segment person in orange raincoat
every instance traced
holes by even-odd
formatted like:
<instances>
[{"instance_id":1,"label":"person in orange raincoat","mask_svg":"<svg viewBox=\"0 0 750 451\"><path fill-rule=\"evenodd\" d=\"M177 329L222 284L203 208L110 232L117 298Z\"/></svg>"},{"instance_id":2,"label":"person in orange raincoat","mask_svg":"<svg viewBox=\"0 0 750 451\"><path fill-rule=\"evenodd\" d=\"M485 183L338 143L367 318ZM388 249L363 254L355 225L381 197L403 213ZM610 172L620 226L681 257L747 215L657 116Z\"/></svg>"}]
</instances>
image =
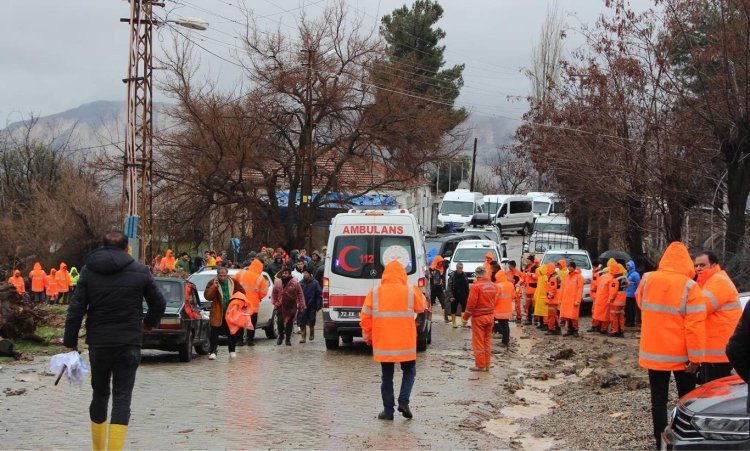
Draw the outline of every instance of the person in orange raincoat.
<instances>
[{"instance_id":1,"label":"person in orange raincoat","mask_svg":"<svg viewBox=\"0 0 750 451\"><path fill-rule=\"evenodd\" d=\"M360 324L364 341L372 346L374 360L381 363L381 393L384 409L377 418L383 420L393 420L395 403L393 385L393 377L396 363L400 363L403 376L398 401L398 410L405 418L412 418L413 414L409 408L410 396L416 376L416 351L417 331L415 315L424 312L426 301L418 286L408 285L406 270L398 261L394 260L387 264L383 272L380 284L369 291L364 301L360 316Z\"/></svg>"},{"instance_id":2,"label":"person in orange raincoat","mask_svg":"<svg viewBox=\"0 0 750 451\"><path fill-rule=\"evenodd\" d=\"M538 275L537 270L539 266L539 262L533 254L528 256L528 263L525 269L523 281L524 288L525 302L526 325L533 325L532 318L534 307L535 291L536 293Z\"/></svg>"},{"instance_id":3,"label":"person in orange raincoat","mask_svg":"<svg viewBox=\"0 0 750 451\"><path fill-rule=\"evenodd\" d=\"M570 336L579 337L579 325L578 323L580 311L580 305L582 301L585 282L580 270L574 261L568 262L568 275L562 279L560 310L561 316L561 320L567 322L567 330L564 336Z\"/></svg>"},{"instance_id":4,"label":"person in orange raincoat","mask_svg":"<svg viewBox=\"0 0 750 451\"><path fill-rule=\"evenodd\" d=\"M520 325L523 318L520 293L518 289L522 282L524 275L517 267L516 263L513 259L508 262L508 270L505 272L506 280L513 284L515 289L513 301L515 309L516 324Z\"/></svg>"},{"instance_id":5,"label":"person in orange raincoat","mask_svg":"<svg viewBox=\"0 0 750 451\"><path fill-rule=\"evenodd\" d=\"M252 315L253 307L251 303L247 301L246 296L244 293L238 291L232 294L225 313L225 322L231 335L235 335L240 329L253 330Z\"/></svg>"},{"instance_id":6,"label":"person in orange raincoat","mask_svg":"<svg viewBox=\"0 0 750 451\"><path fill-rule=\"evenodd\" d=\"M491 340L494 321L495 301L497 297L497 288L490 280L483 267L476 267L475 274L476 278L470 289L466 310L463 315L464 320L472 319L472 346L475 358L475 366L469 369L473 371L489 371L491 360Z\"/></svg>"},{"instance_id":7,"label":"person in orange raincoat","mask_svg":"<svg viewBox=\"0 0 750 451\"><path fill-rule=\"evenodd\" d=\"M558 316L558 310L560 298L560 290L561 280L560 276L555 270L555 265L551 263L547 263L547 274L548 274L546 298L547 304L547 315L546 319L547 331L546 335L561 335Z\"/></svg>"},{"instance_id":8,"label":"person in orange raincoat","mask_svg":"<svg viewBox=\"0 0 750 451\"><path fill-rule=\"evenodd\" d=\"M491 252L487 252L484 258L484 261L483 266L488 279L489 279L490 275L492 274L493 270L491 263L495 261L495 257L493 253Z\"/></svg>"},{"instance_id":9,"label":"person in orange raincoat","mask_svg":"<svg viewBox=\"0 0 750 451\"><path fill-rule=\"evenodd\" d=\"M494 314L495 326L494 332L502 336L502 342L503 346L509 346L510 334L509 322L513 315L514 299L516 290L512 282L507 280L506 273L501 270L494 273L491 278L497 289L497 296L495 302Z\"/></svg>"},{"instance_id":10,"label":"person in orange raincoat","mask_svg":"<svg viewBox=\"0 0 750 451\"><path fill-rule=\"evenodd\" d=\"M25 283L20 271L21 270L15 269L12 276L8 279L8 283L14 286L18 294L23 296L26 293L25 288Z\"/></svg>"},{"instance_id":11,"label":"person in orange raincoat","mask_svg":"<svg viewBox=\"0 0 750 451\"><path fill-rule=\"evenodd\" d=\"M670 379L673 374L677 387L678 397L682 397L694 389L696 384L696 372L704 359L705 342L706 299L699 285L692 280L695 274L693 262L684 243L674 241L666 249L656 271L645 273L635 294L637 303L642 312L642 322L639 353L639 365L648 370L651 395L651 409L656 449L661 449L661 435L667 425L667 407Z\"/></svg>"},{"instance_id":12,"label":"person in orange raincoat","mask_svg":"<svg viewBox=\"0 0 750 451\"><path fill-rule=\"evenodd\" d=\"M51 304L53 304L57 302L59 291L59 287L57 279L57 270L53 268L50 272L49 277L47 277L45 286L46 290L47 301Z\"/></svg>"},{"instance_id":13,"label":"person in orange raincoat","mask_svg":"<svg viewBox=\"0 0 750 451\"><path fill-rule=\"evenodd\" d=\"M167 249L165 255L161 259L159 263L159 269L163 272L170 272L174 271L176 263L175 258L171 249Z\"/></svg>"},{"instance_id":14,"label":"person in orange raincoat","mask_svg":"<svg viewBox=\"0 0 750 451\"><path fill-rule=\"evenodd\" d=\"M263 270L263 264L259 259L254 259L248 267L241 270L234 276L235 281L243 287L247 301L249 302L252 308L251 314L252 318L253 329L248 329L245 338L247 345L254 346L255 328L261 301L268 294L268 283L262 274Z\"/></svg>"},{"instance_id":15,"label":"person in orange raincoat","mask_svg":"<svg viewBox=\"0 0 750 451\"><path fill-rule=\"evenodd\" d=\"M45 290L47 283L47 274L42 268L40 262L34 262L33 270L29 273L29 277L31 284L32 300L40 302L45 301L46 297L45 294Z\"/></svg>"},{"instance_id":16,"label":"person in orange raincoat","mask_svg":"<svg viewBox=\"0 0 750 451\"><path fill-rule=\"evenodd\" d=\"M448 304L446 303L445 282L445 259L440 255L434 256L434 258L429 268L430 282L430 304L434 306L436 298L438 300L443 311L444 320L447 325L449 323L448 310Z\"/></svg>"},{"instance_id":17,"label":"person in orange raincoat","mask_svg":"<svg viewBox=\"0 0 750 451\"><path fill-rule=\"evenodd\" d=\"M58 270L56 274L59 296L58 302L61 304L65 304L69 303L68 294L70 290L71 282L71 277L67 269L67 265L62 261Z\"/></svg>"},{"instance_id":18,"label":"person in orange raincoat","mask_svg":"<svg viewBox=\"0 0 750 451\"><path fill-rule=\"evenodd\" d=\"M598 277L595 296L592 308L592 325L589 332L594 332L598 331L602 334L607 334L609 326L610 320L609 312L610 308L609 303L609 287L613 277L610 273L611 268L618 263L613 259L608 259L606 272Z\"/></svg>"},{"instance_id":19,"label":"person in orange raincoat","mask_svg":"<svg viewBox=\"0 0 750 451\"><path fill-rule=\"evenodd\" d=\"M626 293L628 282L623 266L618 263L610 267L611 280L608 289L610 312L611 331L610 336L624 338L625 316Z\"/></svg>"}]
</instances>

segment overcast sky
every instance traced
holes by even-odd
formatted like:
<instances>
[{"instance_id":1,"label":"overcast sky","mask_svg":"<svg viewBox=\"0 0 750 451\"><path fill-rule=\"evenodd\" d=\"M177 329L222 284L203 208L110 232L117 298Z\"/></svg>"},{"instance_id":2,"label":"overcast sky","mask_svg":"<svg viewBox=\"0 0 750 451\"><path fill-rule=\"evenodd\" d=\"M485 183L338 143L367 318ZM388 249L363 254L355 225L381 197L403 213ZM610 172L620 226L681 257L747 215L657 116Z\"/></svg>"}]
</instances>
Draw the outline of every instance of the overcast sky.
<instances>
[{"instance_id":1,"label":"overcast sky","mask_svg":"<svg viewBox=\"0 0 750 451\"><path fill-rule=\"evenodd\" d=\"M0 125L20 119L32 112L37 115L50 115L95 100L124 100L126 92L122 82L127 70L128 26L118 21L129 14L128 0L2 0L0 8L0 29L3 37L0 42ZM459 99L460 104L479 114L520 117L526 107L524 102L508 102L507 95L526 95L530 84L520 72L521 68L529 66L532 45L537 38L547 10L547 0L440 0L446 14L438 25L446 31L446 59L449 64L466 63L465 86ZM166 8L154 8L159 15L199 17L211 23L208 31L191 33L203 46L229 58L229 50L214 40L232 43L233 21L240 17L234 0L166 0ZM310 15L319 15L327 0L246 0L258 16L263 16L258 23L290 32L302 8ZM604 9L604 0L558 0L569 25L592 22ZM346 0L352 11L358 11L373 24L383 15L404 4L404 0ZM201 68L218 80L220 86L232 87L240 75L237 68L207 53L202 58ZM580 39L572 33L567 44L568 50L580 44ZM635 7L642 8L652 4L652 0L631 0ZM168 43L169 32L161 31L160 38ZM156 92L156 100L166 100Z\"/></svg>"}]
</instances>

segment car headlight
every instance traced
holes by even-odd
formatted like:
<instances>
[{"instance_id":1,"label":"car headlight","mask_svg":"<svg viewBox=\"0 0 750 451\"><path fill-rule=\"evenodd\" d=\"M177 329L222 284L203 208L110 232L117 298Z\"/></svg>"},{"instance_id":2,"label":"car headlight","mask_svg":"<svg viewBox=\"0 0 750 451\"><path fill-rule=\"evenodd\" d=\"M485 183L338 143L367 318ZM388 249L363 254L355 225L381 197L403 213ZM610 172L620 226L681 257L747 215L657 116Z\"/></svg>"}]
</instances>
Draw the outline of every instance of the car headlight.
<instances>
[{"instance_id":1,"label":"car headlight","mask_svg":"<svg viewBox=\"0 0 750 451\"><path fill-rule=\"evenodd\" d=\"M735 417L703 416L697 415L692 418L691 423L701 435L707 439L714 440L740 440L750 438L750 418L744 417Z\"/></svg>"}]
</instances>

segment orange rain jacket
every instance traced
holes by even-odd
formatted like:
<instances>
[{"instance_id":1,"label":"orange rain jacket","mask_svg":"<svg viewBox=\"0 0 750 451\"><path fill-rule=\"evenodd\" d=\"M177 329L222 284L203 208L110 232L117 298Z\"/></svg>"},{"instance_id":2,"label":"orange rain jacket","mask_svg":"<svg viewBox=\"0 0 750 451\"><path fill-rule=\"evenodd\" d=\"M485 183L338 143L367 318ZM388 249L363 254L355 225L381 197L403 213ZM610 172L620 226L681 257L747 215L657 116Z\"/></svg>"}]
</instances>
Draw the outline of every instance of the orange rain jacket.
<instances>
[{"instance_id":1,"label":"orange rain jacket","mask_svg":"<svg viewBox=\"0 0 750 451\"><path fill-rule=\"evenodd\" d=\"M592 311L592 319L601 322L610 322L609 301L609 287L613 277L608 271L598 277ZM607 267L611 269L617 263L614 259L610 259L607 263Z\"/></svg>"},{"instance_id":2,"label":"orange rain jacket","mask_svg":"<svg viewBox=\"0 0 750 451\"><path fill-rule=\"evenodd\" d=\"M498 290L488 277L480 279L476 279L470 288L466 309L463 315L463 319L467 320L472 316L478 317L488 315L494 315L495 309L495 303Z\"/></svg>"},{"instance_id":3,"label":"orange rain jacket","mask_svg":"<svg viewBox=\"0 0 750 451\"><path fill-rule=\"evenodd\" d=\"M227 309L225 315L225 321L230 332L233 336L241 327L248 330L253 330L252 319L252 305L248 302L244 293L240 292L234 292L227 306Z\"/></svg>"},{"instance_id":4,"label":"orange rain jacket","mask_svg":"<svg viewBox=\"0 0 750 451\"><path fill-rule=\"evenodd\" d=\"M495 284L497 292L494 309L494 319L505 319L510 320L512 317L514 304L513 303L515 292L515 288L512 282L508 281L507 277L503 271L498 271L495 275Z\"/></svg>"},{"instance_id":5,"label":"orange rain jacket","mask_svg":"<svg viewBox=\"0 0 750 451\"><path fill-rule=\"evenodd\" d=\"M167 249L166 253L159 263L159 267L161 271L174 271L176 262L175 258L171 249Z\"/></svg>"},{"instance_id":6,"label":"orange rain jacket","mask_svg":"<svg viewBox=\"0 0 750 451\"><path fill-rule=\"evenodd\" d=\"M56 296L59 292L59 287L57 279L57 270L53 268L50 272L49 277L46 278L46 294L51 297Z\"/></svg>"},{"instance_id":7,"label":"orange rain jacket","mask_svg":"<svg viewBox=\"0 0 750 451\"><path fill-rule=\"evenodd\" d=\"M579 317L580 305L582 301L585 281L581 273L580 268L577 268L571 272L562 280L561 289L561 303L560 307L561 311L560 318L567 319L577 320Z\"/></svg>"},{"instance_id":8,"label":"orange rain jacket","mask_svg":"<svg viewBox=\"0 0 750 451\"><path fill-rule=\"evenodd\" d=\"M242 285L248 303L252 306L252 310L251 314L258 313L261 300L268 294L268 284L265 278L262 274L263 270L263 263L256 258L248 267L239 271L234 277L236 282Z\"/></svg>"},{"instance_id":9,"label":"orange rain jacket","mask_svg":"<svg viewBox=\"0 0 750 451\"><path fill-rule=\"evenodd\" d=\"M40 263L36 262L33 267L33 270L29 274L29 278L31 282L31 292L44 292L47 282L47 275L42 268Z\"/></svg>"},{"instance_id":10,"label":"orange rain jacket","mask_svg":"<svg viewBox=\"0 0 750 451\"><path fill-rule=\"evenodd\" d=\"M71 285L71 278L67 270L67 265L61 261L59 269L56 274L58 287L58 291L61 293L67 293Z\"/></svg>"},{"instance_id":11,"label":"orange rain jacket","mask_svg":"<svg viewBox=\"0 0 750 451\"><path fill-rule=\"evenodd\" d=\"M417 330L414 315L425 311L425 299L419 288L408 284L407 274L400 262L394 260L389 263L384 270L380 285L371 289L365 299L360 315L360 323L364 340L372 344L374 360L380 362L403 362L416 360L416 350Z\"/></svg>"},{"instance_id":12,"label":"orange rain jacket","mask_svg":"<svg viewBox=\"0 0 750 451\"><path fill-rule=\"evenodd\" d=\"M525 271L525 277L522 279L525 285L525 293L529 296L534 296L537 285L537 281L538 277L537 270L539 266L539 261L535 259L533 263L528 264Z\"/></svg>"},{"instance_id":13,"label":"orange rain jacket","mask_svg":"<svg viewBox=\"0 0 750 451\"><path fill-rule=\"evenodd\" d=\"M495 255L491 252L487 252L485 256L484 264L483 264L485 271L486 275L492 274L493 271L491 266L490 263L495 260ZM489 280L489 276L487 276L488 278Z\"/></svg>"},{"instance_id":14,"label":"orange rain jacket","mask_svg":"<svg viewBox=\"0 0 750 451\"><path fill-rule=\"evenodd\" d=\"M12 284L16 289L19 294L25 294L25 285L24 280L21 276L21 272L17 269L13 271L13 276L8 279L8 283Z\"/></svg>"},{"instance_id":15,"label":"orange rain jacket","mask_svg":"<svg viewBox=\"0 0 750 451\"><path fill-rule=\"evenodd\" d=\"M639 363L643 368L664 371L674 371L683 370L688 362L701 363L704 357L705 339L706 300L698 284L692 280L694 273L693 263L685 245L680 242L673 242L667 247L656 271L645 273L635 295L638 304L642 311L642 321L639 358Z\"/></svg>"},{"instance_id":16,"label":"orange rain jacket","mask_svg":"<svg viewBox=\"0 0 750 451\"><path fill-rule=\"evenodd\" d=\"M430 269L443 271L442 270L438 265L443 262L444 262L444 258L440 255L437 255L433 260L430 266Z\"/></svg>"},{"instance_id":17,"label":"orange rain jacket","mask_svg":"<svg viewBox=\"0 0 750 451\"><path fill-rule=\"evenodd\" d=\"M610 310L614 313L623 313L626 302L626 289L629 284L625 275L626 273L620 264L616 264L610 267L611 280L608 289L608 298Z\"/></svg>"},{"instance_id":18,"label":"orange rain jacket","mask_svg":"<svg viewBox=\"0 0 750 451\"><path fill-rule=\"evenodd\" d=\"M546 297L548 306L548 310L550 308L556 310L559 303L561 293L559 289L561 284L561 280L559 274L555 272L555 266L551 263L547 263L547 272L548 276Z\"/></svg>"},{"instance_id":19,"label":"orange rain jacket","mask_svg":"<svg viewBox=\"0 0 750 451\"><path fill-rule=\"evenodd\" d=\"M698 275L698 283L702 288L706 301L707 314L705 323L706 339L704 362L713 363L729 363L725 350L742 314L742 309L736 287L725 271L717 265L713 268L704 270Z\"/></svg>"}]
</instances>

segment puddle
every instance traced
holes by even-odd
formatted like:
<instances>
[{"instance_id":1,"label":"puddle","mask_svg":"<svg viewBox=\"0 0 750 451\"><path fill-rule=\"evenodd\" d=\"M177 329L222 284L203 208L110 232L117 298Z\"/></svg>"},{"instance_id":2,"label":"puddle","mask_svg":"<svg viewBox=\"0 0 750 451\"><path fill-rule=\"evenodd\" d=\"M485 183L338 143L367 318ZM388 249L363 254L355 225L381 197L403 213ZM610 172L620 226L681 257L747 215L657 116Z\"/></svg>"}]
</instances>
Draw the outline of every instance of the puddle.
<instances>
[{"instance_id":1,"label":"puddle","mask_svg":"<svg viewBox=\"0 0 750 451\"><path fill-rule=\"evenodd\" d=\"M510 418L499 418L487 421L483 426L487 432L503 440L508 441L516 437L517 433L520 428L520 425L515 423Z\"/></svg>"},{"instance_id":2,"label":"puddle","mask_svg":"<svg viewBox=\"0 0 750 451\"><path fill-rule=\"evenodd\" d=\"M553 449L556 444L555 440L548 438L539 438L527 435L517 438L517 440L521 443L523 449L535 450L536 451Z\"/></svg>"}]
</instances>

